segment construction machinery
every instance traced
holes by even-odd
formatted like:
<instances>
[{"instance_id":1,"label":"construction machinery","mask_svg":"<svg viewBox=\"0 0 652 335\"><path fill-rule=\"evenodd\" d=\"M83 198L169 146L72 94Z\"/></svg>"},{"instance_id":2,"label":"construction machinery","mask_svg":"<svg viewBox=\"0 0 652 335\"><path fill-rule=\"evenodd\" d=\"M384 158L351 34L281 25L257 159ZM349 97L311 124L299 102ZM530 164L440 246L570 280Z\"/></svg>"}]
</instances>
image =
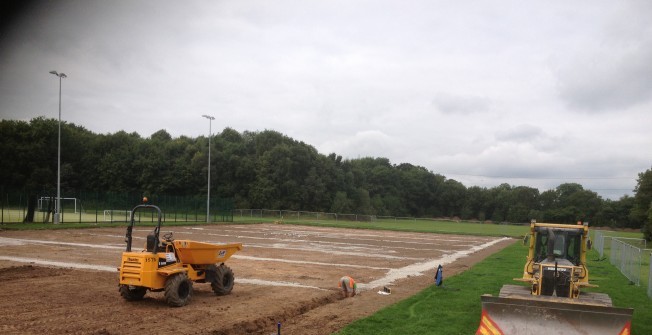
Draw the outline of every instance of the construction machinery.
<instances>
[{"instance_id":1,"label":"construction machinery","mask_svg":"<svg viewBox=\"0 0 652 335\"><path fill-rule=\"evenodd\" d=\"M126 251L122 253L121 264L119 268L119 291L122 297L128 301L135 301L143 299L147 291L156 292L164 291L165 300L169 306L180 307L186 305L190 300L193 294L193 283L210 283L215 295L226 295L232 291L234 283L234 276L233 271L223 263L236 252L242 249L241 243L219 245L188 240L175 240L171 232L164 235L162 240L159 236L161 227L162 211L158 206L143 204L133 208L126 234ZM144 249L136 251L132 250L133 234L137 212L144 209L153 210L158 214L158 222L153 231L147 235Z\"/></svg>"},{"instance_id":2,"label":"construction machinery","mask_svg":"<svg viewBox=\"0 0 652 335\"><path fill-rule=\"evenodd\" d=\"M497 298L486 294L481 296L482 310L480 325L476 333L484 335L533 334L610 334L629 335L631 331L631 320L634 309L613 307L610 297L606 294L580 291L584 287L598 287L589 283L589 271L586 265L586 254L591 245L588 223L566 224L536 223L532 221L524 242L529 244L529 250L522 277L513 279L528 285L503 285Z\"/></svg>"}]
</instances>

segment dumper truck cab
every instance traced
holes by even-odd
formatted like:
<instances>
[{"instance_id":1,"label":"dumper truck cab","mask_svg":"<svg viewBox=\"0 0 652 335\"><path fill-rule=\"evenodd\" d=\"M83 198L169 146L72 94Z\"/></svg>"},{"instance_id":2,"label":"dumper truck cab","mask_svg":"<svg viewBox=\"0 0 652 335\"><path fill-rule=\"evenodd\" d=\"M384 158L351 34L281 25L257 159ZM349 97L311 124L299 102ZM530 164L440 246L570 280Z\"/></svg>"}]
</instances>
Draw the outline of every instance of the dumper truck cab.
<instances>
[{"instance_id":1,"label":"dumper truck cab","mask_svg":"<svg viewBox=\"0 0 652 335\"><path fill-rule=\"evenodd\" d=\"M505 285L501 288L498 298L488 294L481 296L482 308L481 320L476 334L489 335L530 334L561 334L568 335L591 334L599 335L608 334L629 335L631 331L631 320L634 309L613 307L611 299L607 294L594 292L583 292L582 288L598 286L589 283L589 272L586 261L586 254L591 245L588 224L567 224L537 223L533 220L528 234L524 240L528 246L528 253L521 277L513 279L526 285Z\"/></svg>"},{"instance_id":2,"label":"dumper truck cab","mask_svg":"<svg viewBox=\"0 0 652 335\"><path fill-rule=\"evenodd\" d=\"M175 240L171 232L164 235L163 239L160 238L162 211L158 206L143 204L133 208L130 221L125 237L126 249L122 254L119 270L119 291L122 297L128 301L142 300L148 291L155 292L164 291L165 301L171 306L178 307L186 305L192 299L193 283L210 283L215 295L224 295L230 293L234 285L234 275L232 270L224 264L234 253L242 249L242 243L224 244L216 244L187 240ZM144 238L143 248L134 248L133 235L137 212L143 210L155 211L158 217L157 226Z\"/></svg>"}]
</instances>

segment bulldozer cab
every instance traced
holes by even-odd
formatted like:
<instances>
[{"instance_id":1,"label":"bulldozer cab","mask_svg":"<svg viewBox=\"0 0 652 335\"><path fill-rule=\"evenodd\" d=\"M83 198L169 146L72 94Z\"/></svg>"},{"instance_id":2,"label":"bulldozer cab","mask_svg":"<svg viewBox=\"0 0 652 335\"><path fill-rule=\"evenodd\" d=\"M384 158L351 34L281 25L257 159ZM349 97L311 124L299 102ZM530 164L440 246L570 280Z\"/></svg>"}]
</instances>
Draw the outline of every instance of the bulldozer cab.
<instances>
[{"instance_id":1,"label":"bulldozer cab","mask_svg":"<svg viewBox=\"0 0 652 335\"><path fill-rule=\"evenodd\" d=\"M503 285L497 297L488 294L481 296L482 312L480 324L476 333L484 335L533 334L562 334L566 335L595 334L630 334L633 310L629 308L621 308L613 307L611 299L607 294L595 292L580 292L581 288L596 286L589 283L589 271L586 265L586 252L590 247L587 225L540 223L532 221L530 225L528 254L522 277L514 280L528 285Z\"/></svg>"},{"instance_id":2,"label":"bulldozer cab","mask_svg":"<svg viewBox=\"0 0 652 335\"><path fill-rule=\"evenodd\" d=\"M548 227L536 227L535 256L535 262L537 263L558 261L556 262L567 263L564 260L576 266L580 266L582 247L582 235L583 231L579 229L552 229Z\"/></svg>"}]
</instances>

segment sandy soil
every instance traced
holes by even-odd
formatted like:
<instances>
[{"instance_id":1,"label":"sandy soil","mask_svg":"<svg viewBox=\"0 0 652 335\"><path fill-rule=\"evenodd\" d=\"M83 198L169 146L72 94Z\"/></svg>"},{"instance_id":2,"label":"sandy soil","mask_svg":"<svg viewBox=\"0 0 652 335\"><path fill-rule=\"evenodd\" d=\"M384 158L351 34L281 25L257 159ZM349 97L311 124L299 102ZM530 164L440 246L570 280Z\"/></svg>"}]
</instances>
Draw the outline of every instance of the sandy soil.
<instances>
[{"instance_id":1,"label":"sandy soil","mask_svg":"<svg viewBox=\"0 0 652 335\"><path fill-rule=\"evenodd\" d=\"M124 228L77 229L54 231L0 231L0 334L277 334L277 322L282 324L282 334L329 334L362 317L372 314L379 309L414 294L433 283L434 269L441 263L444 267L444 278L462 271L515 240L498 238L296 226L289 225L262 224L258 225L214 225L163 228L162 232L173 231L175 238L215 243L242 242L245 248L226 262L235 272L236 284L232 294L215 297L208 284L195 283L193 300L186 306L179 308L167 307L162 293L148 293L143 301L127 302L119 296L117 267L124 247ZM360 294L353 298L341 299L337 287L337 280L347 273L359 282ZM144 236L152 229L144 228L136 232L135 244L144 243ZM381 295L377 293L384 285L391 288L392 295Z\"/></svg>"}]
</instances>

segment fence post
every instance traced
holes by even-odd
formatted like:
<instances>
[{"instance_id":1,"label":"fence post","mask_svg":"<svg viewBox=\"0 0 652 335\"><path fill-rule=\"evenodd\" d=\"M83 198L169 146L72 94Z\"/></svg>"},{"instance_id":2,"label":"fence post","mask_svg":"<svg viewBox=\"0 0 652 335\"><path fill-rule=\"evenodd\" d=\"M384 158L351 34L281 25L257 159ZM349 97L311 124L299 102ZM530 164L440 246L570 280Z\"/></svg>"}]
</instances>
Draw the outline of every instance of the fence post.
<instances>
[{"instance_id":1,"label":"fence post","mask_svg":"<svg viewBox=\"0 0 652 335\"><path fill-rule=\"evenodd\" d=\"M652 299L652 251L650 254L650 266L648 280L648 287L647 294L648 292L648 297Z\"/></svg>"},{"instance_id":2,"label":"fence post","mask_svg":"<svg viewBox=\"0 0 652 335\"><path fill-rule=\"evenodd\" d=\"M647 277L647 295L651 300L652 298L652 251L650 254L650 272L648 276Z\"/></svg>"}]
</instances>

